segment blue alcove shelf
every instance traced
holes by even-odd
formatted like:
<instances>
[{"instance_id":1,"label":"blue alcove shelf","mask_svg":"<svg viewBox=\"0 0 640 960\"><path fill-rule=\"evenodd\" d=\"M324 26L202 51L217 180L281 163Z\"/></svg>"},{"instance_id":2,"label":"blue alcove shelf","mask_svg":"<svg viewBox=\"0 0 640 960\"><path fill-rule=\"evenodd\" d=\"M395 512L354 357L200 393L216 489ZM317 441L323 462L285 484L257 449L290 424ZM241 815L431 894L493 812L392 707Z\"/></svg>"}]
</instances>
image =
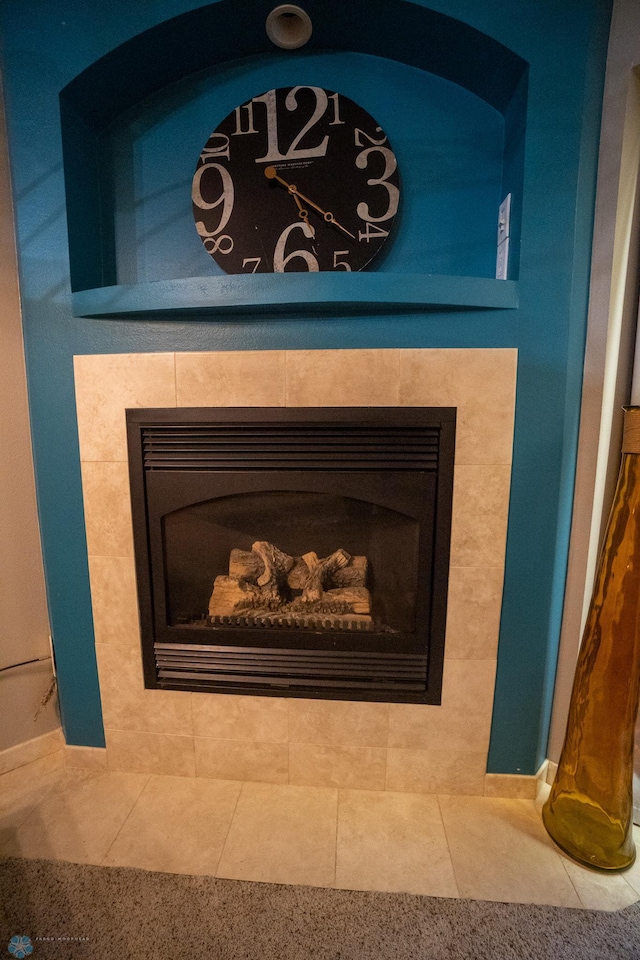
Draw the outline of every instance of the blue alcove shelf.
<instances>
[{"instance_id":1,"label":"blue alcove shelf","mask_svg":"<svg viewBox=\"0 0 640 960\"><path fill-rule=\"evenodd\" d=\"M373 13L366 1L311 0L305 5L314 23L313 37L303 52L278 52L265 37L264 21L273 4L262 0L219 0L147 30L100 59L68 84L60 94L73 315L94 318L210 319L250 314L256 319L278 312L321 316L425 311L513 309L518 305L517 279L527 81L527 63L496 41L461 22L405 0L388 0ZM399 226L391 249L376 269L356 274L333 273L241 276L224 274L203 249L195 231L190 206L190 183L197 157L212 128L238 104L265 89L303 82L339 90L364 105L387 131L399 161L403 186ZM509 281L495 280L497 208L508 192L513 196Z\"/></svg>"},{"instance_id":2,"label":"blue alcove shelf","mask_svg":"<svg viewBox=\"0 0 640 960\"><path fill-rule=\"evenodd\" d=\"M233 276L188 278L127 285L117 285L76 292L72 296L74 316L101 319L127 319L148 317L170 319L184 318L214 319L218 316L246 315L257 306L265 315L306 312L316 315L409 312L416 310L515 309L518 305L517 282L473 277L455 277L430 275L348 274L310 274L266 275L243 277Z\"/></svg>"}]
</instances>

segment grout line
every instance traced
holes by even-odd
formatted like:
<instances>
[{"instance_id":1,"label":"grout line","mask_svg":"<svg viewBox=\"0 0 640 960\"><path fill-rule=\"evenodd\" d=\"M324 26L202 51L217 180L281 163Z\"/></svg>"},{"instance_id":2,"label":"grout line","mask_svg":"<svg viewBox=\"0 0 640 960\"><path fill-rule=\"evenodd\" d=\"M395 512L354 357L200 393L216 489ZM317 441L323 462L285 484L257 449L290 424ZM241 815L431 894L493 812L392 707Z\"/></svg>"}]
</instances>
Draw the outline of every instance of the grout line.
<instances>
[{"instance_id":1,"label":"grout line","mask_svg":"<svg viewBox=\"0 0 640 960\"><path fill-rule=\"evenodd\" d=\"M62 751L63 755L63 767L66 765L64 761L64 752L66 745L63 740L63 744L38 756L27 759L19 762L14 766L8 768L0 772L0 784L4 776L31 764L55 755L57 753ZM46 734L42 736L50 736Z\"/></svg>"},{"instance_id":2,"label":"grout line","mask_svg":"<svg viewBox=\"0 0 640 960\"><path fill-rule=\"evenodd\" d=\"M565 872L578 898L581 908L591 912L610 913L618 912L626 907L621 905L613 909L605 909L601 907L590 907L584 902L568 868L567 864L574 862L567 855L562 852L553 844L554 851L562 863ZM608 879L619 878L625 881L630 890L636 895L636 901L640 898L640 894L626 878L623 874L619 873L603 874L603 877ZM594 871L585 866L583 867L576 860L576 864L583 869L587 875L593 875L600 876L599 871Z\"/></svg>"},{"instance_id":3,"label":"grout line","mask_svg":"<svg viewBox=\"0 0 640 960\"><path fill-rule=\"evenodd\" d=\"M93 554L88 554L89 560L113 559L128 560L134 561L134 554L122 556L107 554Z\"/></svg>"},{"instance_id":4,"label":"grout line","mask_svg":"<svg viewBox=\"0 0 640 960\"><path fill-rule=\"evenodd\" d=\"M127 815L124 819L121 825L111 843L107 849L101 861L101 865L104 865L105 860L120 834L131 816L139 801L142 794L148 785L151 775L148 774L145 781L142 785L139 793L135 799Z\"/></svg>"},{"instance_id":5,"label":"grout line","mask_svg":"<svg viewBox=\"0 0 640 960\"><path fill-rule=\"evenodd\" d=\"M627 885L629 887L636 897L636 903L640 898L640 889L637 889L627 878L624 874L620 874L620 875Z\"/></svg>"},{"instance_id":6,"label":"grout line","mask_svg":"<svg viewBox=\"0 0 640 960\"><path fill-rule=\"evenodd\" d=\"M575 893L578 900L579 904L582 909L589 909L582 899L578 889L571 876L567 868L564 858L553 848L554 853L560 861L565 875L569 881L571 886Z\"/></svg>"},{"instance_id":7,"label":"grout line","mask_svg":"<svg viewBox=\"0 0 640 960\"><path fill-rule=\"evenodd\" d=\"M287 745L289 740L276 740L234 737L213 736L209 736L198 734L193 734L193 739L221 742L251 743L256 744L268 744ZM161 736L184 736L180 734L157 734Z\"/></svg>"},{"instance_id":8,"label":"grout line","mask_svg":"<svg viewBox=\"0 0 640 960\"><path fill-rule=\"evenodd\" d=\"M236 800L229 822L225 836L220 848L220 853L217 860L213 876L218 877L218 872L220 865L223 856L234 819L236 814L240 799L247 781L235 781L240 783L240 788L237 795Z\"/></svg>"},{"instance_id":9,"label":"grout line","mask_svg":"<svg viewBox=\"0 0 640 960\"><path fill-rule=\"evenodd\" d=\"M632 892L636 897L638 899L640 899L640 893L635 888L627 879L623 872L617 875L622 879L626 884Z\"/></svg>"},{"instance_id":10,"label":"grout line","mask_svg":"<svg viewBox=\"0 0 640 960\"><path fill-rule=\"evenodd\" d=\"M449 857L452 868L454 882L458 898L461 898L460 888L458 880L454 858L452 854L444 816L442 810L441 800L439 794L435 794L446 844Z\"/></svg>"},{"instance_id":11,"label":"grout line","mask_svg":"<svg viewBox=\"0 0 640 960\"><path fill-rule=\"evenodd\" d=\"M162 733L155 731L151 731L144 729L120 727L109 725L104 728L110 732L121 732L126 734L139 735L154 737L168 737L174 739L191 740L195 739L192 734ZM120 772L142 773L147 772L136 769L126 771ZM179 774L167 773L157 773L159 775L180 776ZM202 739L216 739L214 738L199 738ZM121 646L116 644L107 646Z\"/></svg>"}]
</instances>

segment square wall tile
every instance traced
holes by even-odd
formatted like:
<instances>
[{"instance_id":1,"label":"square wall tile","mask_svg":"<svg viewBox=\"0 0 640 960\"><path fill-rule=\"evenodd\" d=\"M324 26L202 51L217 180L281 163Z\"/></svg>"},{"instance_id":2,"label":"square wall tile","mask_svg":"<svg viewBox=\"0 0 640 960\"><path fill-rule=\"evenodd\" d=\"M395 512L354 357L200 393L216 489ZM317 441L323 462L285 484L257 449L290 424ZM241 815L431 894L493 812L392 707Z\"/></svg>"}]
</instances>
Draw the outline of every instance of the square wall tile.
<instances>
[{"instance_id":1,"label":"square wall tile","mask_svg":"<svg viewBox=\"0 0 640 960\"><path fill-rule=\"evenodd\" d=\"M291 407L354 406L398 406L399 351L394 350L366 349L362 350L324 350L288 351L286 358L286 405Z\"/></svg>"},{"instance_id":2,"label":"square wall tile","mask_svg":"<svg viewBox=\"0 0 640 960\"><path fill-rule=\"evenodd\" d=\"M176 735L180 737L192 737L191 698L190 692L144 688L140 650L116 645L96 644L96 650L104 724L112 730L131 731Z\"/></svg>"},{"instance_id":3,"label":"square wall tile","mask_svg":"<svg viewBox=\"0 0 640 960\"><path fill-rule=\"evenodd\" d=\"M451 565L457 567L483 566L492 567L503 567L505 554L511 471L510 466L498 465L455 465L454 480L453 511L451 537Z\"/></svg>"},{"instance_id":4,"label":"square wall tile","mask_svg":"<svg viewBox=\"0 0 640 960\"><path fill-rule=\"evenodd\" d=\"M536 776L492 774L488 773L485 778L484 796L488 797L520 799L535 799L538 787Z\"/></svg>"},{"instance_id":5,"label":"square wall tile","mask_svg":"<svg viewBox=\"0 0 640 960\"><path fill-rule=\"evenodd\" d=\"M517 351L513 349L464 349L402 350L400 360L400 384L399 401L401 406L454 406L458 407L456 434L456 462L460 464L511 464L515 405Z\"/></svg>"},{"instance_id":6,"label":"square wall tile","mask_svg":"<svg viewBox=\"0 0 640 960\"><path fill-rule=\"evenodd\" d=\"M133 557L89 557L89 568L95 637L97 643L122 645L138 650L140 646L140 631L135 569Z\"/></svg>"},{"instance_id":7,"label":"square wall tile","mask_svg":"<svg viewBox=\"0 0 640 960\"><path fill-rule=\"evenodd\" d=\"M108 765L110 770L193 777L195 773L195 762L193 738L186 736L177 736L144 732L113 730L105 728L105 735L108 759Z\"/></svg>"},{"instance_id":8,"label":"square wall tile","mask_svg":"<svg viewBox=\"0 0 640 960\"><path fill-rule=\"evenodd\" d=\"M493 704L496 665L496 661L445 660L442 699L442 705L403 704L395 703L390 705L389 720L389 746L428 749L436 747L440 750L449 748L453 751L476 752L488 749Z\"/></svg>"},{"instance_id":9,"label":"square wall tile","mask_svg":"<svg viewBox=\"0 0 640 960\"><path fill-rule=\"evenodd\" d=\"M504 572L502 567L452 567L449 573L445 655L449 659L487 660L496 658L498 645Z\"/></svg>"},{"instance_id":10,"label":"square wall tile","mask_svg":"<svg viewBox=\"0 0 640 960\"><path fill-rule=\"evenodd\" d=\"M82 461L119 461L127 459L127 450L125 408L176 406L174 353L158 354L135 354L78 356L74 357L77 415L81 457Z\"/></svg>"},{"instance_id":11,"label":"square wall tile","mask_svg":"<svg viewBox=\"0 0 640 960\"><path fill-rule=\"evenodd\" d=\"M133 543L132 520L128 468L127 462L84 462L82 466L82 479L87 545L89 556L133 557Z\"/></svg>"},{"instance_id":12,"label":"square wall tile","mask_svg":"<svg viewBox=\"0 0 640 960\"><path fill-rule=\"evenodd\" d=\"M292 698L288 700L289 720L289 739L298 743L361 746L387 746L389 705L385 703L363 702L359 701L313 700Z\"/></svg>"},{"instance_id":13,"label":"square wall tile","mask_svg":"<svg viewBox=\"0 0 640 960\"><path fill-rule=\"evenodd\" d=\"M265 742L195 737L196 767L197 776L221 779L286 784L289 778L289 766L288 745L284 743Z\"/></svg>"},{"instance_id":14,"label":"square wall tile","mask_svg":"<svg viewBox=\"0 0 640 960\"><path fill-rule=\"evenodd\" d=\"M194 733L197 737L206 738L257 741L270 741L286 743L288 739L288 716L286 699L268 697L201 693L192 693L192 702Z\"/></svg>"},{"instance_id":15,"label":"square wall tile","mask_svg":"<svg viewBox=\"0 0 640 960\"><path fill-rule=\"evenodd\" d=\"M232 351L228 352L176 353L177 406L243 407L248 406L285 406L285 355L283 351Z\"/></svg>"},{"instance_id":16,"label":"square wall tile","mask_svg":"<svg viewBox=\"0 0 640 960\"><path fill-rule=\"evenodd\" d=\"M386 747L333 746L298 743L291 743L289 749L290 783L331 787L358 788L368 790L384 790L385 784L386 756Z\"/></svg>"},{"instance_id":17,"label":"square wall tile","mask_svg":"<svg viewBox=\"0 0 640 960\"><path fill-rule=\"evenodd\" d=\"M483 796L487 756L486 752L472 752L432 749L425 750L415 749L389 748L387 752L387 766L386 789L390 791L425 793L461 794Z\"/></svg>"}]
</instances>

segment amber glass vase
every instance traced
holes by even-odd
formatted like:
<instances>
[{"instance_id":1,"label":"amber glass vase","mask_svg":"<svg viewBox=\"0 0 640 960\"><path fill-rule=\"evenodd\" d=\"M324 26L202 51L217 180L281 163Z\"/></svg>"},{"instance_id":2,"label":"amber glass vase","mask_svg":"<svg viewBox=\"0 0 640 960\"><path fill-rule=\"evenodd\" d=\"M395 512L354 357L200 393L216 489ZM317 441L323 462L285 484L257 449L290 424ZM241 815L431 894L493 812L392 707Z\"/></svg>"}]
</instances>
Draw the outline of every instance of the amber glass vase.
<instances>
[{"instance_id":1,"label":"amber glass vase","mask_svg":"<svg viewBox=\"0 0 640 960\"><path fill-rule=\"evenodd\" d=\"M567 730L556 778L542 813L544 823L553 840L576 861L605 870L620 870L634 863L635 848L632 836L632 785L634 730L640 689L640 407L625 408L624 436L620 474L600 558L573 687Z\"/></svg>"}]
</instances>

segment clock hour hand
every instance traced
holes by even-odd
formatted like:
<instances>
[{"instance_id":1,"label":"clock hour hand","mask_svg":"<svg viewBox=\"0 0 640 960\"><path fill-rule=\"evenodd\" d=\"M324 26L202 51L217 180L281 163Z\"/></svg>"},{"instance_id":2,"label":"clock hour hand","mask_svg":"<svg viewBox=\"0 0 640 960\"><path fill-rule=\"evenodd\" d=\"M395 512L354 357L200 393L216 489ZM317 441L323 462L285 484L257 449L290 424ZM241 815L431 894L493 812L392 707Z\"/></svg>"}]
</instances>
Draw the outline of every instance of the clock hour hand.
<instances>
[{"instance_id":1,"label":"clock hour hand","mask_svg":"<svg viewBox=\"0 0 640 960\"><path fill-rule=\"evenodd\" d=\"M309 227L312 237L315 237L315 231L313 227L309 223L309 212L303 206L297 194L292 194L298 208L300 217Z\"/></svg>"},{"instance_id":2,"label":"clock hour hand","mask_svg":"<svg viewBox=\"0 0 640 960\"><path fill-rule=\"evenodd\" d=\"M356 239L354 235L339 223L331 212L325 211L311 200L299 191L294 184L290 184L278 175L276 170L273 166L269 166L264 169L265 176L269 179L274 179L282 185L287 188L288 192L293 195L295 199L299 198L322 215L325 221L334 225L344 233L354 240Z\"/></svg>"}]
</instances>

